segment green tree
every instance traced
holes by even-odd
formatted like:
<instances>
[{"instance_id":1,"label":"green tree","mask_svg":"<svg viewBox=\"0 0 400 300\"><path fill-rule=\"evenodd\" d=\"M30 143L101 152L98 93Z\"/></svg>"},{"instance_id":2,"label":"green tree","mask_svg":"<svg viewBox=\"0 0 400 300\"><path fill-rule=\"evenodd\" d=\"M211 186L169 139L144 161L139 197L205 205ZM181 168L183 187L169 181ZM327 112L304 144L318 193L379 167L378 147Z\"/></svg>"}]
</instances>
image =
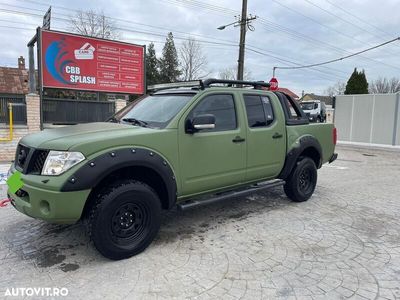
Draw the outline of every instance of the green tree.
<instances>
[{"instance_id":1,"label":"green tree","mask_svg":"<svg viewBox=\"0 0 400 300\"><path fill-rule=\"evenodd\" d=\"M357 68L355 68L346 85L346 88L344 94L348 95L349 94L368 94L368 83L365 74L364 70L359 72L358 73Z\"/></svg>"},{"instance_id":2,"label":"green tree","mask_svg":"<svg viewBox=\"0 0 400 300\"><path fill-rule=\"evenodd\" d=\"M146 81L147 85L151 85L159 83L160 78L160 74L158 69L159 63L159 62L156 56L156 52L155 50L154 43L150 43L147 49L146 58Z\"/></svg>"},{"instance_id":3,"label":"green tree","mask_svg":"<svg viewBox=\"0 0 400 300\"><path fill-rule=\"evenodd\" d=\"M177 81L179 76L181 75L181 71L179 69L179 64L177 52L175 46L172 32L170 32L167 37L162 53L162 57L160 60L160 82L168 83Z\"/></svg>"}]
</instances>

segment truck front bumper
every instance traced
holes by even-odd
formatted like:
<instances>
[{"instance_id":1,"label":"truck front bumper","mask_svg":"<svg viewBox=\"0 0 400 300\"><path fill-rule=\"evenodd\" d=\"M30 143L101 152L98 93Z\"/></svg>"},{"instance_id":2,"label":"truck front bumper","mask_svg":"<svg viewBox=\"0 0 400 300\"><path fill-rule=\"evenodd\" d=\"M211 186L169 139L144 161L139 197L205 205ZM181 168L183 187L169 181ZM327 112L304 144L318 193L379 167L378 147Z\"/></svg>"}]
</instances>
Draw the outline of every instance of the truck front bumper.
<instances>
[{"instance_id":1,"label":"truck front bumper","mask_svg":"<svg viewBox=\"0 0 400 300\"><path fill-rule=\"evenodd\" d=\"M26 184L14 194L8 190L8 196L11 200L11 204L20 212L31 217L44 220L51 223L64 224L72 224L77 222L81 217L83 209L90 191L91 190L86 190L70 192L63 192L47 190L36 187Z\"/></svg>"}]
</instances>

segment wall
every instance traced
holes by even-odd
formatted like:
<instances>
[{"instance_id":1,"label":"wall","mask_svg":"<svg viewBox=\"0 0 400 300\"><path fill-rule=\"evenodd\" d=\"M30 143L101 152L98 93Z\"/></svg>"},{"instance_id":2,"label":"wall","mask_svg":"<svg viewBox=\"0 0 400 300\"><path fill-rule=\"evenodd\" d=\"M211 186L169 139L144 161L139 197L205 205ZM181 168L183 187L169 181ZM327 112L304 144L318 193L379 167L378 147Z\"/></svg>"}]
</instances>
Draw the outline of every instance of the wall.
<instances>
[{"instance_id":1,"label":"wall","mask_svg":"<svg viewBox=\"0 0 400 300\"><path fill-rule=\"evenodd\" d=\"M127 101L125 100L120 99L116 99L115 102L115 112L117 112L123 108L127 105Z\"/></svg>"},{"instance_id":2,"label":"wall","mask_svg":"<svg viewBox=\"0 0 400 300\"><path fill-rule=\"evenodd\" d=\"M27 125L15 125L13 129L13 141L0 141L0 161L9 161L14 160L16 147L20 139L27 134L36 132L40 131L40 100L38 95L34 94L28 94L26 97L27 123ZM1 138L5 138L9 136L9 125L0 124L0 134Z\"/></svg>"},{"instance_id":3,"label":"wall","mask_svg":"<svg viewBox=\"0 0 400 300\"><path fill-rule=\"evenodd\" d=\"M339 141L373 144L389 145L393 146L400 145L400 93L395 94L380 94L358 95L341 95L336 97L335 116L335 124L338 130L338 135Z\"/></svg>"},{"instance_id":4,"label":"wall","mask_svg":"<svg viewBox=\"0 0 400 300\"><path fill-rule=\"evenodd\" d=\"M26 96L27 123L27 125L15 125L13 132L14 132L12 141L0 141L0 162L8 162L14 160L16 148L20 139L24 136L28 134L33 133L40 131L40 99L38 95L34 94L30 94ZM9 133L9 126L4 124L0 124L0 138L4 138L8 137ZM126 104L126 100L115 100L115 111L122 109Z\"/></svg>"}]
</instances>

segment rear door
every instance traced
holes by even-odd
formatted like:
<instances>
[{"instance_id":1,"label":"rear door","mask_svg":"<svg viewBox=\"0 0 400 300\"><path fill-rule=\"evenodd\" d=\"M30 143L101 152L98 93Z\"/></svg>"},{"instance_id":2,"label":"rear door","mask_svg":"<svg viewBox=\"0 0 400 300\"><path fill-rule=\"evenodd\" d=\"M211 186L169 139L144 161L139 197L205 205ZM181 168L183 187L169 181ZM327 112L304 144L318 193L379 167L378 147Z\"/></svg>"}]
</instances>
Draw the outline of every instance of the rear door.
<instances>
[{"instance_id":1,"label":"rear door","mask_svg":"<svg viewBox=\"0 0 400 300\"><path fill-rule=\"evenodd\" d=\"M276 177L282 169L285 161L286 151L286 127L283 112L277 99L271 97L265 94L251 93L247 93L243 95L243 101L247 118L247 159L246 163L247 167L246 177L246 181L251 181Z\"/></svg>"}]
</instances>

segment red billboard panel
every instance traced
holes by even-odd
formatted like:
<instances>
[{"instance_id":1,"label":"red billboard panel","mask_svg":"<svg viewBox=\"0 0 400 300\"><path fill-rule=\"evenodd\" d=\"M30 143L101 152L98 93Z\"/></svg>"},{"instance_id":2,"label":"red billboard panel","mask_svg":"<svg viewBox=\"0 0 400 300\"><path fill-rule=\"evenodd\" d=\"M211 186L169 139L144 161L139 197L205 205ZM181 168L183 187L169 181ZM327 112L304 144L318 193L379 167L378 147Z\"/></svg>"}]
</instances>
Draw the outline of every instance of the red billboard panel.
<instances>
[{"instance_id":1,"label":"red billboard panel","mask_svg":"<svg viewBox=\"0 0 400 300\"><path fill-rule=\"evenodd\" d=\"M119 93L140 94L144 94L144 47L136 45L82 36L52 31L43 30L41 36L41 57L42 83L43 87L97 91Z\"/></svg>"}]
</instances>

